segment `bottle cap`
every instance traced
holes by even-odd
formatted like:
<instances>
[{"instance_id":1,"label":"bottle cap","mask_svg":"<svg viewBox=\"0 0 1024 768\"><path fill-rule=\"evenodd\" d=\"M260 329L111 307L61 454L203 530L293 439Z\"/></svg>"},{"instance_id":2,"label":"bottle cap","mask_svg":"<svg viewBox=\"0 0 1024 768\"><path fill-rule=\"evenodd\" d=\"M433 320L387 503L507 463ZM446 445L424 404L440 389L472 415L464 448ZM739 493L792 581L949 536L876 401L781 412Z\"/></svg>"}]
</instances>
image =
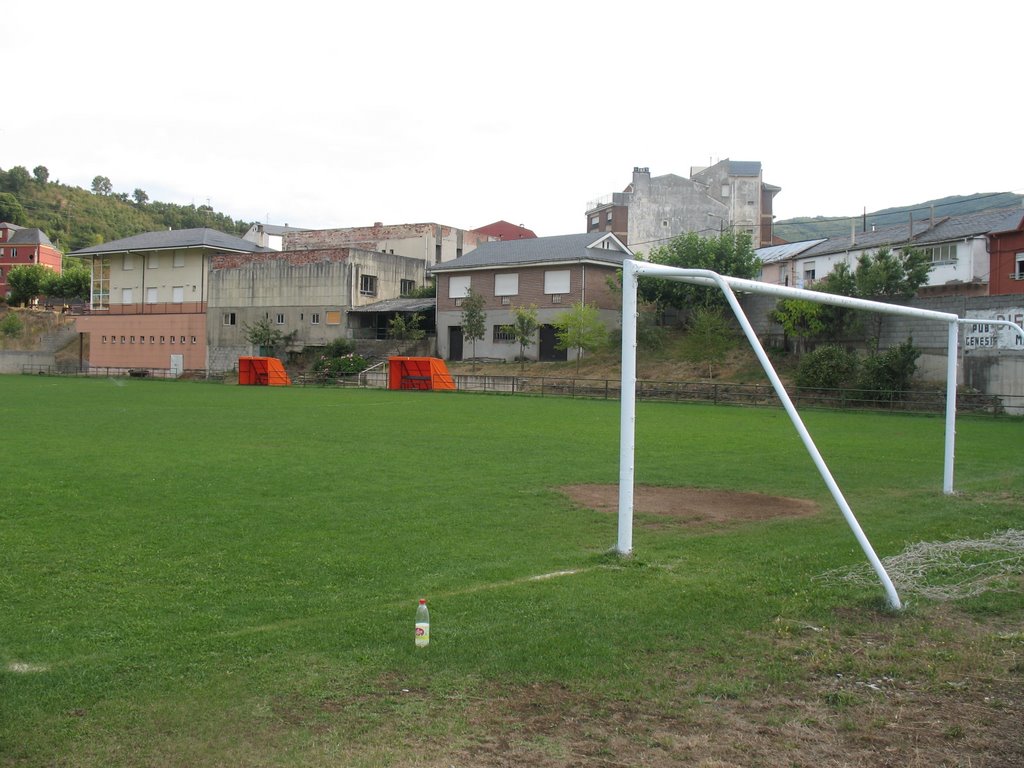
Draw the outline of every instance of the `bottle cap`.
<instances>
[{"instance_id":1,"label":"bottle cap","mask_svg":"<svg viewBox=\"0 0 1024 768\"><path fill-rule=\"evenodd\" d=\"M426 600L421 598L419 601L420 604L425 604L426 602Z\"/></svg>"}]
</instances>

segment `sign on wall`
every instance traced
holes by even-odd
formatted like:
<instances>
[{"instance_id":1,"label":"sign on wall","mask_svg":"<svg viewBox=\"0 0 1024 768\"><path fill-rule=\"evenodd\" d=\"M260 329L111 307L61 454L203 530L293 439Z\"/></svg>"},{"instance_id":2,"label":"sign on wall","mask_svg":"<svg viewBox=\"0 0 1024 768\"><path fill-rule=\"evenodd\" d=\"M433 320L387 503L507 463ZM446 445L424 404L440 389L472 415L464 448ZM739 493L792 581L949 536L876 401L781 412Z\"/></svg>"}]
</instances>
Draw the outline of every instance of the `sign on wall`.
<instances>
[{"instance_id":1,"label":"sign on wall","mask_svg":"<svg viewBox=\"0 0 1024 768\"><path fill-rule=\"evenodd\" d=\"M997 310L969 310L966 315L967 319L978 321L964 325L964 350L984 348L1015 349L1024 349L1024 337L1013 329L1006 326L992 324L984 321L991 320L1010 321L1024 328L1024 308L1015 307Z\"/></svg>"}]
</instances>

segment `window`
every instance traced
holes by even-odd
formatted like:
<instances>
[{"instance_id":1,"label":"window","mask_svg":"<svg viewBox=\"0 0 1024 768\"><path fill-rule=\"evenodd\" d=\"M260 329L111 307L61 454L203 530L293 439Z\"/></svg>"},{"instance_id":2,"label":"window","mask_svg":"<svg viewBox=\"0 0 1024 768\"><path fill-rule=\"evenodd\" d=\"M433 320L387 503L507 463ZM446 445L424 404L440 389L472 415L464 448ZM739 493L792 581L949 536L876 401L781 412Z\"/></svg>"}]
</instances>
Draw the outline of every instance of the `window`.
<instances>
[{"instance_id":1,"label":"window","mask_svg":"<svg viewBox=\"0 0 1024 768\"><path fill-rule=\"evenodd\" d=\"M726 183L721 185L721 195L723 198L731 196L731 190L729 185L730 184Z\"/></svg>"},{"instance_id":2,"label":"window","mask_svg":"<svg viewBox=\"0 0 1024 768\"><path fill-rule=\"evenodd\" d=\"M280 325L285 325L285 317L284 313L277 313L275 319L275 324Z\"/></svg>"},{"instance_id":3,"label":"window","mask_svg":"<svg viewBox=\"0 0 1024 768\"><path fill-rule=\"evenodd\" d=\"M92 275L91 305L93 309L107 309L109 305L110 276L111 264L109 255L94 260Z\"/></svg>"},{"instance_id":4,"label":"window","mask_svg":"<svg viewBox=\"0 0 1024 768\"><path fill-rule=\"evenodd\" d=\"M154 287L147 288L146 303L151 304L157 303L158 297L158 289Z\"/></svg>"},{"instance_id":5,"label":"window","mask_svg":"<svg viewBox=\"0 0 1024 768\"><path fill-rule=\"evenodd\" d=\"M367 296L377 296L377 277L372 275L360 275L360 295Z\"/></svg>"},{"instance_id":6,"label":"window","mask_svg":"<svg viewBox=\"0 0 1024 768\"><path fill-rule=\"evenodd\" d=\"M493 325L493 342L498 343L506 343L516 341L515 336L512 330L509 326L499 325Z\"/></svg>"},{"instance_id":7,"label":"window","mask_svg":"<svg viewBox=\"0 0 1024 768\"><path fill-rule=\"evenodd\" d=\"M311 313L311 324L314 325L320 324L320 313Z\"/></svg>"},{"instance_id":8,"label":"window","mask_svg":"<svg viewBox=\"0 0 1024 768\"><path fill-rule=\"evenodd\" d=\"M185 266L185 253L175 251L173 254L172 266L175 268L181 268Z\"/></svg>"},{"instance_id":9,"label":"window","mask_svg":"<svg viewBox=\"0 0 1024 768\"><path fill-rule=\"evenodd\" d=\"M607 213L606 218L607 223L611 223L613 219L613 211L609 210Z\"/></svg>"},{"instance_id":10,"label":"window","mask_svg":"<svg viewBox=\"0 0 1024 768\"><path fill-rule=\"evenodd\" d=\"M134 254L126 253L123 257L123 270L128 271L134 269L135 261Z\"/></svg>"},{"instance_id":11,"label":"window","mask_svg":"<svg viewBox=\"0 0 1024 768\"><path fill-rule=\"evenodd\" d=\"M600 220L599 215L595 215L591 217L591 226L596 226L598 225Z\"/></svg>"},{"instance_id":12,"label":"window","mask_svg":"<svg viewBox=\"0 0 1024 768\"><path fill-rule=\"evenodd\" d=\"M172 289L172 303L179 304L183 303L184 286L174 286Z\"/></svg>"},{"instance_id":13,"label":"window","mask_svg":"<svg viewBox=\"0 0 1024 768\"><path fill-rule=\"evenodd\" d=\"M135 344L136 342L136 337L133 335L134 336L130 336L130 343Z\"/></svg>"},{"instance_id":14,"label":"window","mask_svg":"<svg viewBox=\"0 0 1024 768\"><path fill-rule=\"evenodd\" d=\"M400 281L400 296L408 296L415 290L416 284L414 280L402 279Z\"/></svg>"},{"instance_id":15,"label":"window","mask_svg":"<svg viewBox=\"0 0 1024 768\"><path fill-rule=\"evenodd\" d=\"M228 326L236 326L236 313L231 312L229 313L223 313L223 325Z\"/></svg>"},{"instance_id":16,"label":"window","mask_svg":"<svg viewBox=\"0 0 1024 768\"><path fill-rule=\"evenodd\" d=\"M468 295L471 287L471 276L451 276L449 279L449 289L448 294L449 298L458 299L462 299Z\"/></svg>"},{"instance_id":17,"label":"window","mask_svg":"<svg viewBox=\"0 0 1024 768\"><path fill-rule=\"evenodd\" d=\"M816 272L815 262L811 262L806 262L803 266L803 274L802 285L798 287L805 287L815 282Z\"/></svg>"},{"instance_id":18,"label":"window","mask_svg":"<svg viewBox=\"0 0 1024 768\"><path fill-rule=\"evenodd\" d=\"M334 311L326 311L326 325L341 325L341 312L336 310Z\"/></svg>"},{"instance_id":19,"label":"window","mask_svg":"<svg viewBox=\"0 0 1024 768\"><path fill-rule=\"evenodd\" d=\"M544 294L560 294L569 293L570 289L570 270L553 270L544 272Z\"/></svg>"},{"instance_id":20,"label":"window","mask_svg":"<svg viewBox=\"0 0 1024 768\"><path fill-rule=\"evenodd\" d=\"M170 345L171 343L172 345L176 343L176 337L172 335L172 336L169 337L170 341Z\"/></svg>"},{"instance_id":21,"label":"window","mask_svg":"<svg viewBox=\"0 0 1024 768\"><path fill-rule=\"evenodd\" d=\"M195 336L191 336L191 342L192 344L196 344L197 342L197 337Z\"/></svg>"},{"instance_id":22,"label":"window","mask_svg":"<svg viewBox=\"0 0 1024 768\"><path fill-rule=\"evenodd\" d=\"M129 288L122 288L122 304L133 304L133 289Z\"/></svg>"},{"instance_id":23,"label":"window","mask_svg":"<svg viewBox=\"0 0 1024 768\"><path fill-rule=\"evenodd\" d=\"M10 251L10 257L13 259L17 258L17 248L12 248Z\"/></svg>"},{"instance_id":24,"label":"window","mask_svg":"<svg viewBox=\"0 0 1024 768\"><path fill-rule=\"evenodd\" d=\"M143 335L139 337L139 343L141 344L145 344L146 342L146 337Z\"/></svg>"},{"instance_id":25,"label":"window","mask_svg":"<svg viewBox=\"0 0 1024 768\"><path fill-rule=\"evenodd\" d=\"M509 296L518 295L518 273L508 273L504 274L495 274L494 292L495 296Z\"/></svg>"},{"instance_id":26,"label":"window","mask_svg":"<svg viewBox=\"0 0 1024 768\"><path fill-rule=\"evenodd\" d=\"M181 344L185 344L186 342L186 338L185 336L181 336L180 338L180 342Z\"/></svg>"},{"instance_id":27,"label":"window","mask_svg":"<svg viewBox=\"0 0 1024 768\"><path fill-rule=\"evenodd\" d=\"M1024 280L1024 253L1018 253L1016 256L1016 269L1014 275L1011 275L1011 278L1017 280Z\"/></svg>"},{"instance_id":28,"label":"window","mask_svg":"<svg viewBox=\"0 0 1024 768\"><path fill-rule=\"evenodd\" d=\"M160 259L158 253L149 253L146 258L147 268L152 269L159 268L160 264Z\"/></svg>"},{"instance_id":29,"label":"window","mask_svg":"<svg viewBox=\"0 0 1024 768\"><path fill-rule=\"evenodd\" d=\"M120 342L121 344L125 344L126 342L126 338L125 336L121 336L120 338Z\"/></svg>"},{"instance_id":30,"label":"window","mask_svg":"<svg viewBox=\"0 0 1024 768\"><path fill-rule=\"evenodd\" d=\"M155 343L155 338L154 336L150 336L149 339L149 343L151 344Z\"/></svg>"},{"instance_id":31,"label":"window","mask_svg":"<svg viewBox=\"0 0 1024 768\"><path fill-rule=\"evenodd\" d=\"M104 343L104 344L108 342L108 337L105 335L103 335L102 338L102 343Z\"/></svg>"},{"instance_id":32,"label":"window","mask_svg":"<svg viewBox=\"0 0 1024 768\"><path fill-rule=\"evenodd\" d=\"M553 304L560 304L562 301L562 295L560 294L555 294L551 295L551 300Z\"/></svg>"},{"instance_id":33,"label":"window","mask_svg":"<svg viewBox=\"0 0 1024 768\"><path fill-rule=\"evenodd\" d=\"M957 259L957 245L954 243L950 244L944 244L925 248L924 252L928 257L932 264L946 264L955 263Z\"/></svg>"},{"instance_id":34,"label":"window","mask_svg":"<svg viewBox=\"0 0 1024 768\"><path fill-rule=\"evenodd\" d=\"M166 343L166 337L162 335L160 338L160 343L162 344Z\"/></svg>"}]
</instances>

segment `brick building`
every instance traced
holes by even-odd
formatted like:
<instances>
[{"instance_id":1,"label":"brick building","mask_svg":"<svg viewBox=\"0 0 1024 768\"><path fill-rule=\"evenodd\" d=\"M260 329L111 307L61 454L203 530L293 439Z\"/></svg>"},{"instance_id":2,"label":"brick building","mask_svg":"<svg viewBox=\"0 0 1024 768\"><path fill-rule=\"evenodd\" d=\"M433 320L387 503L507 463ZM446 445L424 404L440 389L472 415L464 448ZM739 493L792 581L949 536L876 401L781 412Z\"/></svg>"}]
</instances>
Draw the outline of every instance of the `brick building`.
<instances>
[{"instance_id":1,"label":"brick building","mask_svg":"<svg viewBox=\"0 0 1024 768\"><path fill-rule=\"evenodd\" d=\"M607 279L615 275L625 259L634 256L612 233L592 233L486 243L462 258L430 268L437 281L436 319L438 355L449 360L463 360L462 302L471 290L484 298L487 330L485 338L476 342L476 356L514 360L519 353L519 346L503 327L514 322L513 307L536 305L540 327L537 342L526 349L526 356L544 361L569 359L569 351L555 349L554 317L578 303L595 305L608 328L619 327L621 313L619 302L607 285Z\"/></svg>"},{"instance_id":2,"label":"brick building","mask_svg":"<svg viewBox=\"0 0 1024 768\"><path fill-rule=\"evenodd\" d=\"M35 228L27 228L5 222L0 222L0 296L6 296L11 292L6 279L12 267L38 264L47 267L60 274L62 270L62 254L51 242L42 230Z\"/></svg>"}]
</instances>

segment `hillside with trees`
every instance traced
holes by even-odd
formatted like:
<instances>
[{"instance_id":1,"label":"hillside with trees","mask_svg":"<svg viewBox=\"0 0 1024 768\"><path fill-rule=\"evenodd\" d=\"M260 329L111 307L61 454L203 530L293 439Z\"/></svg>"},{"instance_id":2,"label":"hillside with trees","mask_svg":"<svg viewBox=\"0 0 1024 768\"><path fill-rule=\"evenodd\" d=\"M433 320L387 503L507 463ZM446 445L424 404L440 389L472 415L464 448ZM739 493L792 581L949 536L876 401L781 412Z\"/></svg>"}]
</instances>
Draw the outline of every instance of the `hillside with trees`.
<instances>
[{"instance_id":1,"label":"hillside with trees","mask_svg":"<svg viewBox=\"0 0 1024 768\"><path fill-rule=\"evenodd\" d=\"M207 205L196 206L152 201L144 190L136 188L132 193L116 192L112 180L104 176L95 176L90 191L51 180L49 170L40 164L31 171L22 166L0 171L0 221L41 229L55 246L66 253L148 231L208 227L230 234L241 236L252 224L217 212Z\"/></svg>"},{"instance_id":2,"label":"hillside with trees","mask_svg":"<svg viewBox=\"0 0 1024 768\"><path fill-rule=\"evenodd\" d=\"M972 213L985 210L1021 206L1024 196L1008 192L1004 193L986 193L967 196L950 196L913 205L884 209L856 217L800 217L776 222L774 228L775 235L789 242L793 242L821 238L849 236L852 225L858 231L870 231L872 227L881 228L907 223L911 215L915 221L933 217L944 217Z\"/></svg>"}]
</instances>

